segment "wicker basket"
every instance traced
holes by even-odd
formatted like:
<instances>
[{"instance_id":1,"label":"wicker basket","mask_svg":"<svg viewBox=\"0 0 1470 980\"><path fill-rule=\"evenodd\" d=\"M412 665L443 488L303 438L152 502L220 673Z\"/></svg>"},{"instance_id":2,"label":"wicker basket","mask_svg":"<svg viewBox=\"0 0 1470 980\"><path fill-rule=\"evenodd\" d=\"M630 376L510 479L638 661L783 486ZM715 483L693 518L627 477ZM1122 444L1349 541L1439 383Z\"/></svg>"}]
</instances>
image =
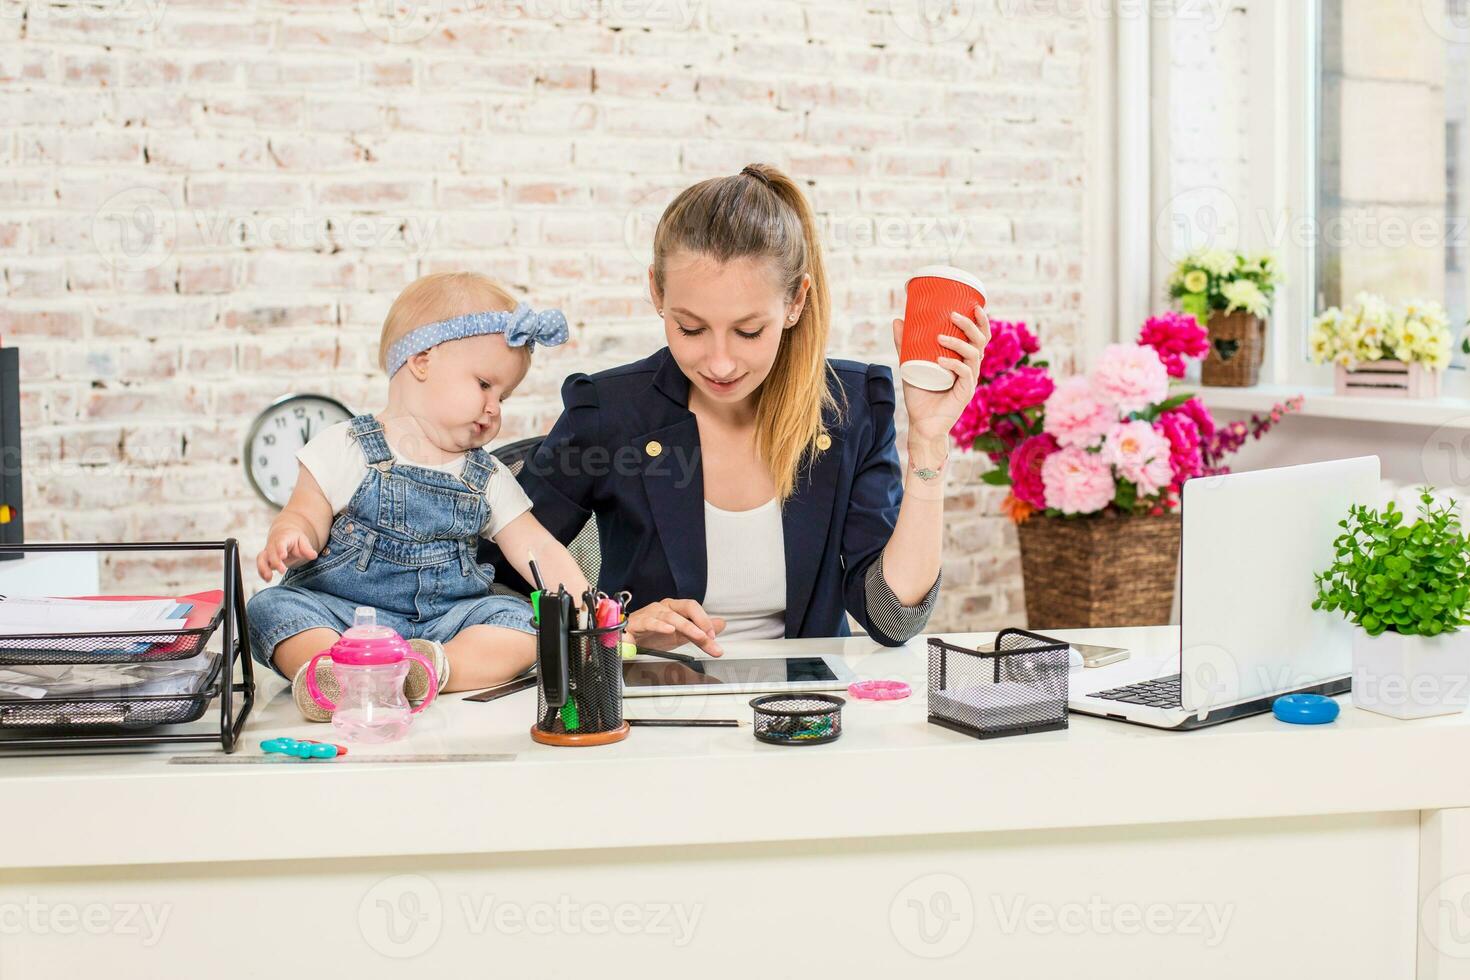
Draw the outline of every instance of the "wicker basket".
<instances>
[{"instance_id":1,"label":"wicker basket","mask_svg":"<svg viewBox=\"0 0 1470 980\"><path fill-rule=\"evenodd\" d=\"M1105 516L1078 518L1033 517L1018 526L1028 628L1045 630L1078 628L1157 625L1170 622L1180 547L1181 519L1177 513L1160 516Z\"/></svg>"},{"instance_id":2,"label":"wicker basket","mask_svg":"<svg viewBox=\"0 0 1470 980\"><path fill-rule=\"evenodd\" d=\"M1266 324L1264 320L1243 311L1230 313L1215 312L1211 315L1208 325L1209 351L1202 365L1202 383L1209 386L1244 387L1253 386L1258 382L1260 369L1264 360Z\"/></svg>"}]
</instances>

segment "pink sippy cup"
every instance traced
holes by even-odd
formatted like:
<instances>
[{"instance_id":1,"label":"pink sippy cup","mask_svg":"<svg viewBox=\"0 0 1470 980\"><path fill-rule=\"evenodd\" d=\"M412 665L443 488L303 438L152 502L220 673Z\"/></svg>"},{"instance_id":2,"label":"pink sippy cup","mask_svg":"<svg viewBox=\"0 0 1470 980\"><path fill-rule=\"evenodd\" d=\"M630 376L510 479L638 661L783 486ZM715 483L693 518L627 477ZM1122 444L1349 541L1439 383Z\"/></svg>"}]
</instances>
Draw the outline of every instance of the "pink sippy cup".
<instances>
[{"instance_id":1,"label":"pink sippy cup","mask_svg":"<svg viewBox=\"0 0 1470 980\"><path fill-rule=\"evenodd\" d=\"M375 608L360 605L355 612L354 623L329 650L314 657L308 666L306 676L308 693L320 707L332 713L332 726L342 738L359 742L387 742L396 740L407 734L414 715L433 702L437 692L437 679L432 665L391 628L377 625ZM404 683L410 667L409 660L418 660L429 674L428 696L417 708L411 708L404 695ZM329 655L340 692L337 704L327 699L316 682L317 662Z\"/></svg>"}]
</instances>

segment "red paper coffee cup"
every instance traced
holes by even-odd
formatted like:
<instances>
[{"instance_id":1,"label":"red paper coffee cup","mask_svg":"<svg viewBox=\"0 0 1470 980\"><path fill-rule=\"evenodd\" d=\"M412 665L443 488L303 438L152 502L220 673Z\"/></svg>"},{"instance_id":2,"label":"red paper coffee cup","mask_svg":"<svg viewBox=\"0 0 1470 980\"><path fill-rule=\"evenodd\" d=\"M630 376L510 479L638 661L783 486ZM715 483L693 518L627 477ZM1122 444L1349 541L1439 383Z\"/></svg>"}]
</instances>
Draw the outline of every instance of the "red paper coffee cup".
<instances>
[{"instance_id":1,"label":"red paper coffee cup","mask_svg":"<svg viewBox=\"0 0 1470 980\"><path fill-rule=\"evenodd\" d=\"M953 385L956 377L949 369L938 363L938 358L956 356L954 351L939 344L938 336L946 335L965 340L964 332L951 321L951 314L957 312L973 320L975 307L986 305L986 291L982 282L974 275L953 267L936 265L919 268L907 281L907 295L900 362L900 375L907 383L926 390L947 392Z\"/></svg>"}]
</instances>

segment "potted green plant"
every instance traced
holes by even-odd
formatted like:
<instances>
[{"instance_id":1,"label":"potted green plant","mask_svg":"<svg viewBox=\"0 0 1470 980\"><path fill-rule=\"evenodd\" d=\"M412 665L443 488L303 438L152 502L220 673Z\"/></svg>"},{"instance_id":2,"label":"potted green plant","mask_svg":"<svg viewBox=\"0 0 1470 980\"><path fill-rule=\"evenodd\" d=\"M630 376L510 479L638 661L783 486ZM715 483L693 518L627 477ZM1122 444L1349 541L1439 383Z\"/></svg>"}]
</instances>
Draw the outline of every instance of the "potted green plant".
<instances>
[{"instance_id":1,"label":"potted green plant","mask_svg":"<svg viewBox=\"0 0 1470 980\"><path fill-rule=\"evenodd\" d=\"M1356 503L1339 526L1344 530L1334 542L1335 557L1330 567L1316 576L1317 592L1312 608L1341 614L1356 627L1353 643L1353 704L1395 718L1414 718L1462 711L1470 701L1470 649L1460 632L1470 619L1470 542L1453 507L1436 501L1430 487L1420 490L1417 519L1412 520L1391 501L1382 511Z\"/></svg>"}]
</instances>

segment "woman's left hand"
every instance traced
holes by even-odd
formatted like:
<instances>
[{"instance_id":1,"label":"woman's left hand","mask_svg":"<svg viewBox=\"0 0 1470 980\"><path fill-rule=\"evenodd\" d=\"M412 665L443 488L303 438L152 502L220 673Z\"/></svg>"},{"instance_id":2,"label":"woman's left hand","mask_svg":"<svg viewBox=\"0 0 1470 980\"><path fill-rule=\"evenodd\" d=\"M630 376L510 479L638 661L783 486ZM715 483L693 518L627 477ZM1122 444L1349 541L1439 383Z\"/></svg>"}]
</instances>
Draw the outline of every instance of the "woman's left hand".
<instances>
[{"instance_id":1,"label":"woman's left hand","mask_svg":"<svg viewBox=\"0 0 1470 980\"><path fill-rule=\"evenodd\" d=\"M928 391L903 382L904 400L908 415L910 440L917 438L926 442L947 444L950 431L970 402L977 387L980 363L991 333L989 322L983 307L976 305L974 322L957 312L951 314L953 323L964 332L966 339L962 340L943 334L938 339L941 345L955 352L956 357L940 357L936 362L954 372L957 380L950 390L942 392ZM903 320L895 318L893 327L896 349L902 350Z\"/></svg>"}]
</instances>

